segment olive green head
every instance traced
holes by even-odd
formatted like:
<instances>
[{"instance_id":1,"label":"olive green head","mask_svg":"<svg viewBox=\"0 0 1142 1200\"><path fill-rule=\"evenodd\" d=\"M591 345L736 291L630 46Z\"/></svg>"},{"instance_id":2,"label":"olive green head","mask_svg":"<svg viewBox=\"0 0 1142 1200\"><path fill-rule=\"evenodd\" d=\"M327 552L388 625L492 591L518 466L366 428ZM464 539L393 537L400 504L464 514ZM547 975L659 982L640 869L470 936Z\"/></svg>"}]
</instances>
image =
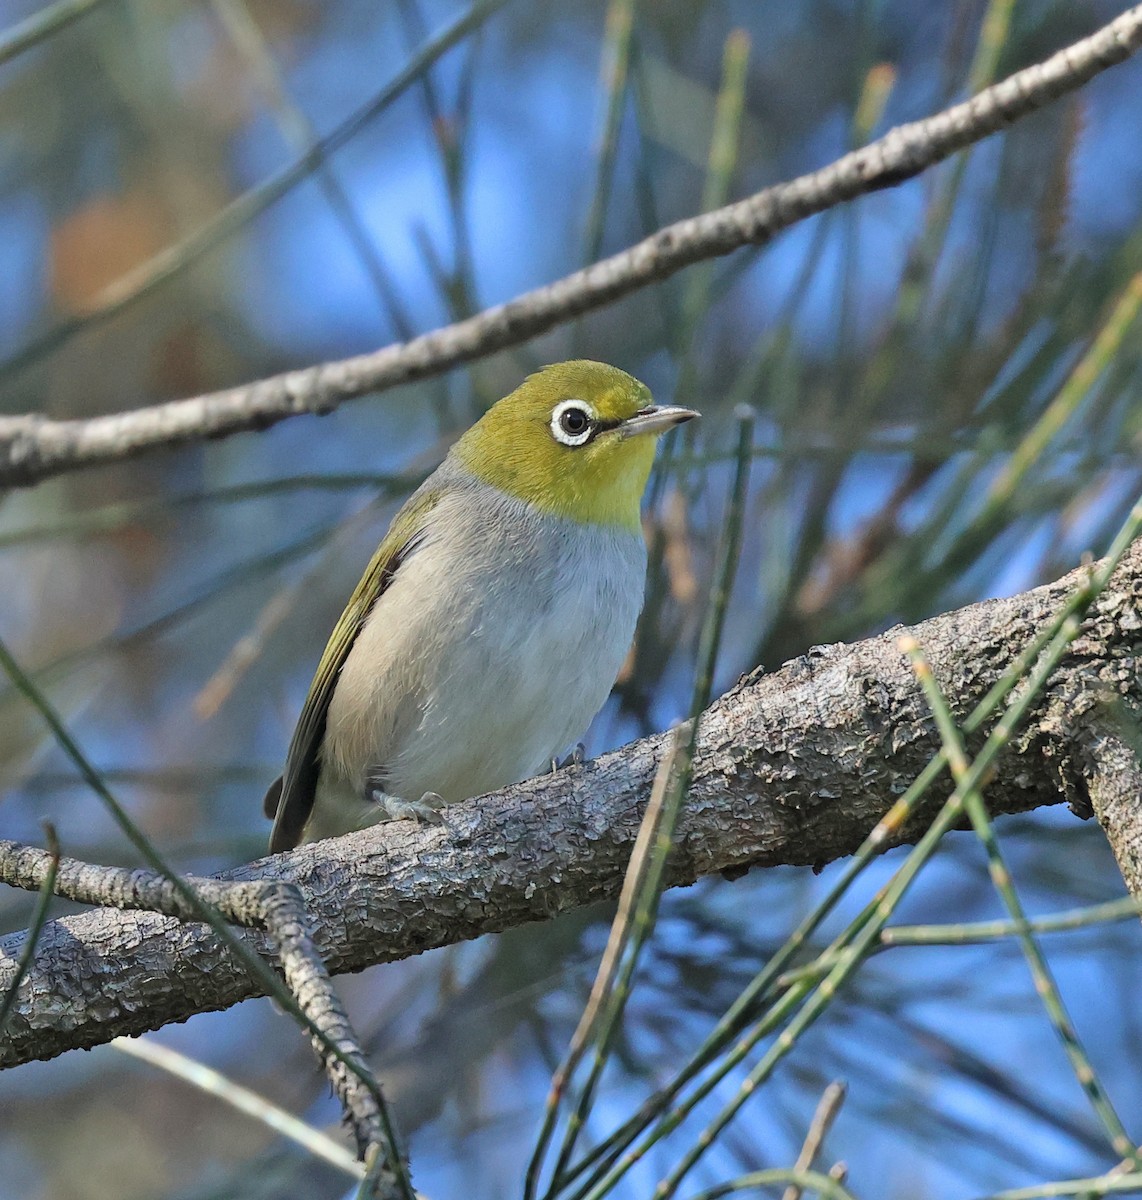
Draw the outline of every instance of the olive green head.
<instances>
[{"instance_id":1,"label":"olive green head","mask_svg":"<svg viewBox=\"0 0 1142 1200\"><path fill-rule=\"evenodd\" d=\"M553 364L528 377L516 390L496 404L460 439L453 452L469 471L485 482L549 512L581 522L638 528L641 498L652 466L658 435L699 414L682 407L654 405L647 386L615 367L583 359Z\"/></svg>"}]
</instances>

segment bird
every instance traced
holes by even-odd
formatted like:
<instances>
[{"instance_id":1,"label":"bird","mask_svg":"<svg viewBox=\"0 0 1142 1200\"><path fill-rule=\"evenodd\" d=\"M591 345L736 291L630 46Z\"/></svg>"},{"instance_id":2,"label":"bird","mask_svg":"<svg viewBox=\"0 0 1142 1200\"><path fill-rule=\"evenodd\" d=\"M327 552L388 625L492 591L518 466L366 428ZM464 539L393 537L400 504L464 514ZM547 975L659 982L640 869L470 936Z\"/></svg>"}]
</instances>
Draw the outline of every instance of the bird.
<instances>
[{"instance_id":1,"label":"bird","mask_svg":"<svg viewBox=\"0 0 1142 1200\"><path fill-rule=\"evenodd\" d=\"M631 645L643 601L647 555L639 510L660 435L700 414L688 407L655 404L647 386L617 367L587 359L546 365L486 411L454 444L444 460L399 509L327 642L288 748L284 770L267 791L263 810L272 819L271 854L387 820L412 819L440 823L442 806L500 789L548 770L585 730L607 699Z\"/></svg>"}]
</instances>

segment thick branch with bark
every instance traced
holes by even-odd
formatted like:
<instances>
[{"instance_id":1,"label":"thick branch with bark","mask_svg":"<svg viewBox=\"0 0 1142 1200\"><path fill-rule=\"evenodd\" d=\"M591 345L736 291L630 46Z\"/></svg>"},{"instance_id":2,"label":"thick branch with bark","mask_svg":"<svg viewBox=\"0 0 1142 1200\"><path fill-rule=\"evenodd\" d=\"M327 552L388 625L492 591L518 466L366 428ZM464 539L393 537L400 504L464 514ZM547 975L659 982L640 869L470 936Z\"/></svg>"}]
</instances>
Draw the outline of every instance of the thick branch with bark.
<instances>
[{"instance_id":1,"label":"thick branch with bark","mask_svg":"<svg viewBox=\"0 0 1142 1200\"><path fill-rule=\"evenodd\" d=\"M81 420L53 420L34 414L0 418L0 487L30 484L62 472L133 457L149 450L266 427L296 414L330 412L346 400L440 373L463 363L525 341L577 315L615 301L701 260L721 256L747 245L761 245L799 221L861 195L902 182L1089 81L1094 75L1128 58L1142 46L1142 5L1137 5L1086 38L980 92L971 99L924 120L897 127L879 139L821 169L713 211L666 226L629 249L473 317L376 352L274 376L249 385L116 414Z\"/></svg>"},{"instance_id":2,"label":"thick branch with bark","mask_svg":"<svg viewBox=\"0 0 1142 1200\"><path fill-rule=\"evenodd\" d=\"M227 878L289 881L302 888L318 948L332 972L350 971L552 915L617 894L667 734L638 741L597 761L446 809L444 826L422 828L406 821L380 826L241 867ZM671 865L671 884L687 884L702 875L757 865L820 865L851 852L940 747L927 704L894 631L861 643L817 648L772 674L748 676L703 715L692 783ZM99 910L47 924L0 1049L0 1066L45 1058L231 1005L255 993L249 978L206 927L152 914ZM1142 710L1142 544L1131 548L986 789L991 811L1006 814L1067 800L1080 807L1091 800L1081 754L1093 722L1111 705L1134 721ZM957 717L961 720L1055 612L1080 579L1077 572L1051 585L944 614L913 628ZM0 941L0 992L13 975L22 943L19 935Z\"/></svg>"}]
</instances>

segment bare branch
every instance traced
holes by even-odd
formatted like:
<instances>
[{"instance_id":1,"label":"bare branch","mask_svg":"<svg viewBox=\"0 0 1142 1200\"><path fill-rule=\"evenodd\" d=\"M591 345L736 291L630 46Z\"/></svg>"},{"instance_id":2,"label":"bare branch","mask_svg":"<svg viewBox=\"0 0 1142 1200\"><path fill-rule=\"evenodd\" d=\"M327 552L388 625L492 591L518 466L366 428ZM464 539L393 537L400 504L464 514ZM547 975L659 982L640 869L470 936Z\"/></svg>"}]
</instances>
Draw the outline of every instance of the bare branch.
<instances>
[{"instance_id":1,"label":"bare branch","mask_svg":"<svg viewBox=\"0 0 1142 1200\"><path fill-rule=\"evenodd\" d=\"M847 1094L847 1085L842 1081L834 1081L827 1086L819 1101L802 1146L792 1170L799 1173L811 1170L818 1153L841 1108ZM784 1192L782 1200L802 1200L803 1190L798 1184L791 1184Z\"/></svg>"},{"instance_id":2,"label":"bare branch","mask_svg":"<svg viewBox=\"0 0 1142 1200\"><path fill-rule=\"evenodd\" d=\"M290 882L256 880L239 882L187 876L184 881L198 897L241 928L268 931L286 981L300 1008L326 1040L311 1035L311 1042L344 1109L362 1161L379 1150L396 1166L386 1166L374 1194L397 1200L412 1195L392 1132L392 1123L378 1085L373 1081L364 1053L313 940L300 888ZM201 914L170 879L154 871L102 866L60 857L59 853L0 841L0 881L26 889L49 887L55 894L86 904L109 905L116 910L160 914L191 922ZM340 1059L330 1052L328 1042L340 1052ZM237 958L230 956L235 967L244 970ZM350 1071L346 1059L361 1070Z\"/></svg>"},{"instance_id":3,"label":"bare branch","mask_svg":"<svg viewBox=\"0 0 1142 1200\"><path fill-rule=\"evenodd\" d=\"M1142 5L1136 5L1092 35L935 116L895 128L880 139L815 172L763 190L746 199L663 228L627 250L468 319L364 355L278 375L244 386L103 417L57 421L34 414L0 418L0 486L26 485L69 470L126 459L150 450L264 427L301 413L327 413L351 398L443 372L458 365L524 341L572 317L617 300L698 261L724 255L746 245L761 245L800 220L869 192L904 181L1081 85L1103 70L1125 60L1142 46Z\"/></svg>"},{"instance_id":4,"label":"bare branch","mask_svg":"<svg viewBox=\"0 0 1142 1200\"><path fill-rule=\"evenodd\" d=\"M102 5L106 0L58 0L58 2L42 8L23 20L8 28L0 38L0 64L5 63L35 46Z\"/></svg>"},{"instance_id":5,"label":"bare branch","mask_svg":"<svg viewBox=\"0 0 1142 1200\"><path fill-rule=\"evenodd\" d=\"M618 893L657 764L669 735L641 740L599 760L446 809L444 826L423 828L399 821L240 867L227 878L295 883L304 893L317 949L331 972L350 971L541 918ZM897 644L900 629L861 643L817 648L772 674L748 676L704 713L689 800L679 822L669 873L674 886L703 875L753 865L822 864L851 852L936 753L940 744L922 692ZM151 914L102 910L50 922L44 927L0 1047L0 1066L51 1056L231 1005L256 993L251 979L206 926ZM1127 553L987 790L993 813L1015 812L1066 800L1082 782L1073 744L1111 691L1136 721L1142 707L1142 544ZM1046 587L942 615L914 628L958 723L1090 573L1084 569ZM0 941L0 993L15 971L23 942L19 934Z\"/></svg>"}]
</instances>

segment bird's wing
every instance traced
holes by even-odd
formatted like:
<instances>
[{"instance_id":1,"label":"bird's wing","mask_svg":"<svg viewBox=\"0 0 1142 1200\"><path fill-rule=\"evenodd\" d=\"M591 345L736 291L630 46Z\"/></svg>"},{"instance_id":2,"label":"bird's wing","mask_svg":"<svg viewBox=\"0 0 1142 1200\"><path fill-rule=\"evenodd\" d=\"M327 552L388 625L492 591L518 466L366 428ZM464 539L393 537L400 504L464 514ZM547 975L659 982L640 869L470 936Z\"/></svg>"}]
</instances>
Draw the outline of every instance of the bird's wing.
<instances>
[{"instance_id":1,"label":"bird's wing","mask_svg":"<svg viewBox=\"0 0 1142 1200\"><path fill-rule=\"evenodd\" d=\"M320 757L329 706L344 663L374 604L388 587L401 564L423 538L426 517L440 499L439 492L416 492L397 514L336 625L324 651L290 743L284 773L269 787L263 804L266 816L275 818L269 847L272 854L296 847L312 810L321 766Z\"/></svg>"}]
</instances>

